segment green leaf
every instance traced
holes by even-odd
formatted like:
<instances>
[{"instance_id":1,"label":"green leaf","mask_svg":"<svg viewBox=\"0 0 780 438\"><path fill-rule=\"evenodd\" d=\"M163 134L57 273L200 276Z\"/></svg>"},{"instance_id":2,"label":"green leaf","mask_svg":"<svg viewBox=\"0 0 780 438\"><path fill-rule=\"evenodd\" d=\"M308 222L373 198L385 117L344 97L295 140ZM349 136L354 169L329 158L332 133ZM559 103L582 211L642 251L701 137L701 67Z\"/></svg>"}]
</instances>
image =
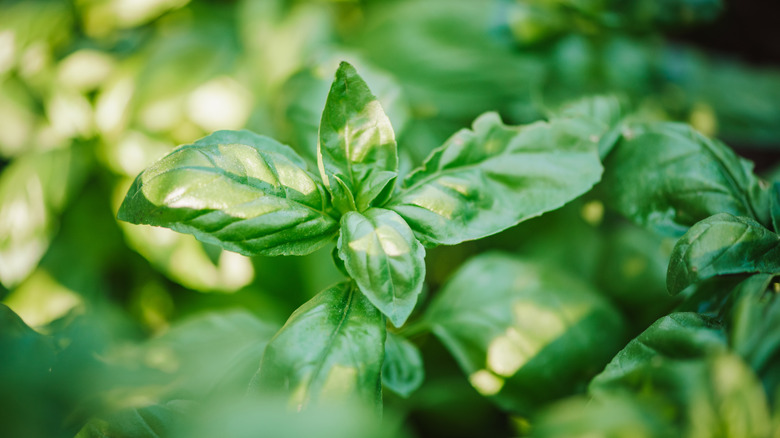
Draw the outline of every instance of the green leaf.
<instances>
[{"instance_id":1,"label":"green leaf","mask_svg":"<svg viewBox=\"0 0 780 438\"><path fill-rule=\"evenodd\" d=\"M99 419L94 419L84 426L75 438L104 438L111 437L144 438L157 438L170 436L184 424L188 417L194 409L195 403L187 400L173 400L166 403L123 410Z\"/></svg>"},{"instance_id":2,"label":"green leaf","mask_svg":"<svg viewBox=\"0 0 780 438\"><path fill-rule=\"evenodd\" d=\"M770 213L772 224L773 229L776 233L780 233L780 182L774 182L770 191L769 197L770 209Z\"/></svg>"},{"instance_id":3,"label":"green leaf","mask_svg":"<svg viewBox=\"0 0 780 438\"><path fill-rule=\"evenodd\" d=\"M727 321L729 329L729 338L732 349L743 358L762 379L770 397L780 395L774 393L780 389L780 369L775 365L780 358L780 296L777 292L779 286L776 276L769 274L758 274L749 277L741 282L731 293L737 298Z\"/></svg>"},{"instance_id":4,"label":"green leaf","mask_svg":"<svg viewBox=\"0 0 780 438\"><path fill-rule=\"evenodd\" d=\"M322 178L333 197L333 203L342 213L351 210L364 211L372 205L381 205L392 192L398 165L397 148L393 129L377 98L373 95L364 81L350 64L342 62L329 92L320 123L318 149L318 162Z\"/></svg>"},{"instance_id":5,"label":"green leaf","mask_svg":"<svg viewBox=\"0 0 780 438\"><path fill-rule=\"evenodd\" d=\"M639 224L669 235L681 235L693 224L710 216L721 212L753 218L766 226L770 225L769 206L763 201L766 189L752 171L752 163L738 157L724 144L716 140L709 139L685 124L667 123L654 123L631 127L606 160L603 185L608 203L622 214Z\"/></svg>"},{"instance_id":6,"label":"green leaf","mask_svg":"<svg viewBox=\"0 0 780 438\"><path fill-rule=\"evenodd\" d=\"M24 155L12 162L0 175L0 283L10 288L16 286L32 272L49 247L50 242L59 225L59 215L82 184L87 174L87 163L83 149L74 147Z\"/></svg>"},{"instance_id":7,"label":"green leaf","mask_svg":"<svg viewBox=\"0 0 780 438\"><path fill-rule=\"evenodd\" d=\"M637 399L662 407L668 418L683 428L680 436L727 436L766 437L770 424L766 395L757 378L739 357L729 352L724 333L714 321L694 313L675 313L661 319L629 343L591 383L589 390L596 400L619 394L633 394Z\"/></svg>"},{"instance_id":8,"label":"green leaf","mask_svg":"<svg viewBox=\"0 0 780 438\"><path fill-rule=\"evenodd\" d=\"M527 219L559 207L590 189L600 178L602 170L597 151L599 128L592 123L570 119L556 120L549 123L537 123L523 127L510 127L503 125L497 113L488 113L481 116L474 122L473 131L463 130L457 133L431 154L422 166L405 179L404 189L388 202L388 207L399 213L409 224L419 239L426 244L454 244L491 235Z\"/></svg>"},{"instance_id":9,"label":"green leaf","mask_svg":"<svg viewBox=\"0 0 780 438\"><path fill-rule=\"evenodd\" d=\"M393 211L373 207L363 213L349 212L341 218L341 233L337 244L339 257L343 260L348 273L356 282L362 293L397 327L402 326L413 310L422 287L425 276L424 248L414 236L412 231L403 219Z\"/></svg>"},{"instance_id":10,"label":"green leaf","mask_svg":"<svg viewBox=\"0 0 780 438\"><path fill-rule=\"evenodd\" d=\"M667 289L672 294L677 294L690 285L706 279L721 275L752 273L780 273L780 235L770 231L754 220L744 217L733 216L727 213L722 213L703 220L692 227L677 243L672 253L667 276Z\"/></svg>"},{"instance_id":11,"label":"green leaf","mask_svg":"<svg viewBox=\"0 0 780 438\"><path fill-rule=\"evenodd\" d=\"M566 118L576 118L589 120L597 124L601 125L601 131L598 149L600 157L606 157L620 138L622 126L621 123L626 114L625 105L616 96L608 95L603 96L595 96L581 99L567 103L553 115L553 119Z\"/></svg>"},{"instance_id":12,"label":"green leaf","mask_svg":"<svg viewBox=\"0 0 780 438\"><path fill-rule=\"evenodd\" d=\"M320 183L305 170L305 163L292 149L273 140L247 131L218 131L190 145L180 147L141 173L133 183L119 211L119 219L134 223L168 227L176 231L192 234L200 240L246 255L301 255L310 253L326 244L336 233L337 223L328 213L328 203Z\"/></svg>"},{"instance_id":13,"label":"green leaf","mask_svg":"<svg viewBox=\"0 0 780 438\"><path fill-rule=\"evenodd\" d=\"M587 286L563 272L496 253L479 256L466 263L448 282L429 308L426 319L433 332L454 356L474 387L485 396L489 396L503 408L526 414L584 384L603 367L622 344L624 327L621 317L610 304Z\"/></svg>"},{"instance_id":14,"label":"green leaf","mask_svg":"<svg viewBox=\"0 0 780 438\"><path fill-rule=\"evenodd\" d=\"M636 378L649 363L653 362L657 364L667 361L689 360L704 358L716 352L725 352L727 348L725 336L714 320L694 313L680 312L664 316L627 344L612 360L601 373L590 382L590 391L595 394L608 391Z\"/></svg>"},{"instance_id":15,"label":"green leaf","mask_svg":"<svg viewBox=\"0 0 780 438\"><path fill-rule=\"evenodd\" d=\"M388 332L385 347L385 357L382 370L382 382L384 387L404 397L409 397L409 395L418 389L423 382L425 375L421 354L417 347L412 343L406 339L391 332Z\"/></svg>"},{"instance_id":16,"label":"green leaf","mask_svg":"<svg viewBox=\"0 0 780 438\"><path fill-rule=\"evenodd\" d=\"M349 400L354 399L381 409L381 373L386 332L384 319L381 313L359 292L354 284L345 282L323 291L294 312L287 322L267 346L259 370L252 387L260 391L280 391L288 394L290 407L300 410L319 401Z\"/></svg>"}]
</instances>

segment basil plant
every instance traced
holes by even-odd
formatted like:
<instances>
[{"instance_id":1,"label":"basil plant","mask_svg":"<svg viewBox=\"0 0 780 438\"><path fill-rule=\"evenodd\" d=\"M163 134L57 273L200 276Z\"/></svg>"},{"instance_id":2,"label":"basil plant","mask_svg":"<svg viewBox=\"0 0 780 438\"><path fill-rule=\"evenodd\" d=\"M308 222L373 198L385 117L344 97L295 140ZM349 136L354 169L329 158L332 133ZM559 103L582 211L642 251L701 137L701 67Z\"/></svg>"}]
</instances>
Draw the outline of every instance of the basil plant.
<instances>
[{"instance_id":1,"label":"basil plant","mask_svg":"<svg viewBox=\"0 0 780 438\"><path fill-rule=\"evenodd\" d=\"M400 179L395 131L376 97L351 65L341 62L327 98L318 133L318 172L308 168L306 161L291 148L270 138L247 131L218 131L189 145L181 146L142 172L134 181L117 215L122 221L166 227L247 256L306 255L336 241L333 259L348 279L325 290L297 309L267 346L258 371L249 388L255 391L280 391L286 394L292 407L302 409L318 400L357 399L381 408L382 384L403 393L410 382L393 382L396 371L411 363L419 368L419 352L395 330L405 324L415 308L425 280L425 250L436 245L451 245L488 236L562 205L589 190L602 176L598 145L609 129L606 123L575 115L519 127L505 126L497 114L489 112L476 119L471 130L459 130L404 179Z\"/></svg>"}]
</instances>

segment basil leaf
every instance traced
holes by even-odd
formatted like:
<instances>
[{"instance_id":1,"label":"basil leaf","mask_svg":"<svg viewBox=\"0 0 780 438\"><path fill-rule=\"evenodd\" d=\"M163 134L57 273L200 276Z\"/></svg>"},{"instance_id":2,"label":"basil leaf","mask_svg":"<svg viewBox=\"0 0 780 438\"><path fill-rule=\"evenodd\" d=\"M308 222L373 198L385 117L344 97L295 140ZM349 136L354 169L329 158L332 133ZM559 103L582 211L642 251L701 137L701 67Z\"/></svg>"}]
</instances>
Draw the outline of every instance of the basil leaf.
<instances>
[{"instance_id":1,"label":"basil leaf","mask_svg":"<svg viewBox=\"0 0 780 438\"><path fill-rule=\"evenodd\" d=\"M463 130L457 133L431 154L422 166L406 178L403 189L389 202L387 207L399 213L410 225L418 239L427 244L454 244L491 235L527 219L557 208L590 189L600 178L602 170L597 151L598 125L571 119L558 120L548 123L538 123L523 127L510 127L503 125L497 113L488 113L481 116L474 122L473 131Z\"/></svg>"},{"instance_id":2,"label":"basil leaf","mask_svg":"<svg viewBox=\"0 0 780 438\"><path fill-rule=\"evenodd\" d=\"M592 380L589 387L591 393L597 394L622 385L641 373L645 366L653 362L657 364L667 361L701 359L717 352L725 352L727 349L726 338L714 320L691 312L678 312L661 318L625 346L612 360L601 373Z\"/></svg>"},{"instance_id":3,"label":"basil leaf","mask_svg":"<svg viewBox=\"0 0 780 438\"><path fill-rule=\"evenodd\" d=\"M724 144L716 140L709 139L687 125L674 123L655 123L630 127L630 135L625 135L605 161L606 170L603 183L608 203L619 212L635 222L665 234L679 236L695 223L712 215L723 212L753 218L766 226L770 223L768 204L763 201L765 189L753 173L751 163L737 156Z\"/></svg>"},{"instance_id":4,"label":"basil leaf","mask_svg":"<svg viewBox=\"0 0 780 438\"><path fill-rule=\"evenodd\" d=\"M321 176L332 196L334 205L342 212L354 210L364 211L376 201L374 205L381 205L391 193L398 167L397 148L393 129L377 98L373 95L364 81L350 64L342 62L337 71L322 114L318 138L318 160Z\"/></svg>"},{"instance_id":5,"label":"basil leaf","mask_svg":"<svg viewBox=\"0 0 780 438\"><path fill-rule=\"evenodd\" d=\"M567 103L553 115L552 119L571 118L586 119L594 123L599 124L601 128L599 138L599 144L598 148L600 157L606 157L618 141L620 137L622 127L621 123L625 114L624 104L615 96L609 95L603 96L594 96Z\"/></svg>"},{"instance_id":6,"label":"basil leaf","mask_svg":"<svg viewBox=\"0 0 780 438\"><path fill-rule=\"evenodd\" d=\"M421 354L417 347L412 343L406 339L391 332L388 332L385 347L385 356L382 371L382 382L385 387L405 398L418 389L423 382L425 376Z\"/></svg>"},{"instance_id":7,"label":"basil leaf","mask_svg":"<svg viewBox=\"0 0 780 438\"><path fill-rule=\"evenodd\" d=\"M780 235L768 230L752 219L734 216L727 213L722 213L706 219L696 224L677 242L671 256L667 277L667 289L672 294L677 294L690 285L720 275L751 273L780 273Z\"/></svg>"},{"instance_id":8,"label":"basil leaf","mask_svg":"<svg viewBox=\"0 0 780 438\"><path fill-rule=\"evenodd\" d=\"M433 332L454 356L474 387L485 396L489 396L504 409L526 414L546 403L570 392L596 374L622 345L624 325L620 316L610 304L587 286L559 271L501 254L480 255L466 263L449 281L430 306L426 319Z\"/></svg>"},{"instance_id":9,"label":"basil leaf","mask_svg":"<svg viewBox=\"0 0 780 438\"><path fill-rule=\"evenodd\" d=\"M774 182L770 191L769 198L770 210L770 214L773 228L776 233L780 233L780 182Z\"/></svg>"},{"instance_id":10,"label":"basil leaf","mask_svg":"<svg viewBox=\"0 0 780 438\"><path fill-rule=\"evenodd\" d=\"M355 281L363 294L397 327L402 326L413 310L422 287L425 276L424 248L415 238L412 231L403 219L393 211L373 207L363 213L349 212L341 218L341 233L337 244L339 257L343 260L346 270Z\"/></svg>"},{"instance_id":11,"label":"basil leaf","mask_svg":"<svg viewBox=\"0 0 780 438\"><path fill-rule=\"evenodd\" d=\"M328 213L328 203L319 182L305 170L305 163L292 149L273 140L247 131L219 131L190 145L180 147L144 171L136 178L119 210L119 219L134 223L168 227L176 231L192 234L200 240L246 255L301 255L310 253L327 243L335 235L337 223Z\"/></svg>"},{"instance_id":12,"label":"basil leaf","mask_svg":"<svg viewBox=\"0 0 780 438\"><path fill-rule=\"evenodd\" d=\"M178 430L185 424L195 407L195 402L184 400L173 400L163 404L150 405L143 407L126 409L101 418L92 420L84 426L75 438L95 438L118 437L145 438L156 438L173 436L174 432Z\"/></svg>"},{"instance_id":13,"label":"basil leaf","mask_svg":"<svg viewBox=\"0 0 780 438\"><path fill-rule=\"evenodd\" d=\"M300 410L319 400L348 399L353 398L381 409L381 372L386 332L384 319L381 314L356 288L353 283L342 283L322 292L296 310L266 348L259 370L252 387L261 391L282 391L288 393L290 405Z\"/></svg>"},{"instance_id":14,"label":"basil leaf","mask_svg":"<svg viewBox=\"0 0 780 438\"><path fill-rule=\"evenodd\" d=\"M36 267L48 248L51 240L59 225L59 216L75 193L80 189L87 174L88 163L83 150L77 147L72 147L39 153L26 154L13 161L0 175L0 283L9 288L15 287L25 279Z\"/></svg>"}]
</instances>

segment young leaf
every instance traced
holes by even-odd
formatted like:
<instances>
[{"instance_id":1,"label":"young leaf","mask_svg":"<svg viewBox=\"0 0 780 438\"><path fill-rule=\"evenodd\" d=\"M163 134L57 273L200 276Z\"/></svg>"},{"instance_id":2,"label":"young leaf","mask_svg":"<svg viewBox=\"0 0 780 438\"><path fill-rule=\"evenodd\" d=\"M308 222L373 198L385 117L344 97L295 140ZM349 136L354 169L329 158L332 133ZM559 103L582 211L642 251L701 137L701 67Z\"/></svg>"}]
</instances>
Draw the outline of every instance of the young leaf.
<instances>
[{"instance_id":1,"label":"young leaf","mask_svg":"<svg viewBox=\"0 0 780 438\"><path fill-rule=\"evenodd\" d=\"M621 317L612 306L586 285L558 271L501 254L488 254L476 257L462 267L448 282L429 308L426 319L433 332L454 356L474 387L485 396L491 396L502 408L526 414L565 394L597 373L622 344L624 327Z\"/></svg>"},{"instance_id":2,"label":"young leaf","mask_svg":"<svg viewBox=\"0 0 780 438\"><path fill-rule=\"evenodd\" d=\"M780 235L768 230L752 219L734 216L727 213L722 213L706 219L696 224L677 242L671 256L667 277L667 289L672 294L677 294L690 285L718 275L753 273L780 273Z\"/></svg>"},{"instance_id":3,"label":"young leaf","mask_svg":"<svg viewBox=\"0 0 780 438\"><path fill-rule=\"evenodd\" d=\"M481 116L474 122L473 131L463 130L457 133L431 154L422 166L405 179L405 187L389 202L387 207L397 212L408 222L418 239L427 244L454 244L491 235L527 219L557 208L590 189L600 178L602 170L597 150L599 128L596 124L570 119L562 119L547 123L538 123L523 127L510 127L503 125L497 113L488 113Z\"/></svg>"},{"instance_id":4,"label":"young leaf","mask_svg":"<svg viewBox=\"0 0 780 438\"><path fill-rule=\"evenodd\" d=\"M373 208L362 213L348 212L341 218L341 234L337 243L339 257L343 260L347 272L355 280L361 291L380 311L386 315L396 327L400 327L412 312L422 287L425 276L424 249L404 220L395 211Z\"/></svg>"},{"instance_id":5,"label":"young leaf","mask_svg":"<svg viewBox=\"0 0 780 438\"><path fill-rule=\"evenodd\" d=\"M322 179L333 197L333 203L342 212L354 210L363 211L373 205L381 205L392 192L398 164L397 149L394 133L389 120L375 96L371 93L367 85L350 64L342 62L329 92L320 123L318 149L318 162Z\"/></svg>"},{"instance_id":6,"label":"young leaf","mask_svg":"<svg viewBox=\"0 0 780 438\"><path fill-rule=\"evenodd\" d=\"M321 185L305 169L305 163L292 149L273 140L247 131L219 131L189 145L180 147L144 171L136 178L119 210L119 219L134 223L168 227L176 231L192 234L199 239L245 255L301 255L310 253L327 243L336 233L337 223L328 213L328 204Z\"/></svg>"},{"instance_id":7,"label":"young leaf","mask_svg":"<svg viewBox=\"0 0 780 438\"><path fill-rule=\"evenodd\" d=\"M422 359L420 352L416 346L406 339L391 332L388 332L385 347L385 357L382 370L382 382L384 386L403 397L407 397L421 386L424 379L424 371Z\"/></svg>"},{"instance_id":8,"label":"young leaf","mask_svg":"<svg viewBox=\"0 0 780 438\"><path fill-rule=\"evenodd\" d=\"M765 201L765 190L752 171L752 163L738 157L724 143L709 139L687 125L672 123L655 123L631 127L630 135L625 135L606 160L603 186L609 203L622 214L639 224L667 234L680 235L695 223L712 215L723 212L735 215L751 217L767 227L770 223L769 207Z\"/></svg>"},{"instance_id":9,"label":"young leaf","mask_svg":"<svg viewBox=\"0 0 780 438\"><path fill-rule=\"evenodd\" d=\"M328 400L355 399L379 408L381 404L381 373L386 333L384 317L357 289L352 282L339 284L322 292L295 311L287 322L267 346L259 370L251 387L262 391L267 390L287 392L292 407L300 410L321 399Z\"/></svg>"}]
</instances>

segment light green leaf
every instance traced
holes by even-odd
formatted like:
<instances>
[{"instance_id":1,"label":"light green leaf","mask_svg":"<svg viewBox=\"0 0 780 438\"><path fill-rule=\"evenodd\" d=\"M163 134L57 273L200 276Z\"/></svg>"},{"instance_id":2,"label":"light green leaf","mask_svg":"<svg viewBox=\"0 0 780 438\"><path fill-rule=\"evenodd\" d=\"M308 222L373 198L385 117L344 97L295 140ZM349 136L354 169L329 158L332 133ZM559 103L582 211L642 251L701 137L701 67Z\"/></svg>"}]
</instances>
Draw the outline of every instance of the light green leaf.
<instances>
[{"instance_id":1,"label":"light green leaf","mask_svg":"<svg viewBox=\"0 0 780 438\"><path fill-rule=\"evenodd\" d=\"M382 382L385 387L402 396L407 397L417 390L423 382L425 376L421 354L417 347L412 343L406 339L391 332L388 332L385 347L385 357L382 370Z\"/></svg>"},{"instance_id":2,"label":"light green leaf","mask_svg":"<svg viewBox=\"0 0 780 438\"><path fill-rule=\"evenodd\" d=\"M421 291L425 275L424 248L414 236L412 231L403 219L393 211L373 207L363 213L349 212L341 218L341 234L337 243L339 257L343 260L348 273L356 282L361 291L380 311L386 315L396 327L400 327L410 315Z\"/></svg>"},{"instance_id":3,"label":"light green leaf","mask_svg":"<svg viewBox=\"0 0 780 438\"><path fill-rule=\"evenodd\" d=\"M738 157L724 144L716 140L709 139L685 124L667 123L654 123L631 127L606 160L603 185L609 204L625 216L639 224L670 235L681 235L693 224L710 216L722 212L753 218L767 227L770 223L768 204L765 200L766 190L752 171L753 164Z\"/></svg>"},{"instance_id":4,"label":"light green leaf","mask_svg":"<svg viewBox=\"0 0 780 438\"><path fill-rule=\"evenodd\" d=\"M219 131L190 145L180 147L147 169L136 178L119 210L119 219L134 223L168 227L176 231L192 234L199 239L245 255L300 255L310 253L327 243L334 236L338 224L328 213L329 209L326 197L320 183L305 170L305 163L292 149L273 140L247 131Z\"/></svg>"},{"instance_id":5,"label":"light green leaf","mask_svg":"<svg viewBox=\"0 0 780 438\"><path fill-rule=\"evenodd\" d=\"M602 159L608 155L620 137L622 126L621 122L626 115L626 111L624 105L616 96L608 95L596 96L581 99L567 103L553 115L553 119L566 118L573 118L586 119L601 126L601 131L598 149Z\"/></svg>"},{"instance_id":6,"label":"light green leaf","mask_svg":"<svg viewBox=\"0 0 780 438\"><path fill-rule=\"evenodd\" d=\"M377 98L373 95L364 81L350 64L342 62L337 71L322 114L318 138L318 162L322 178L333 197L334 205L342 212L354 210L363 211L373 205L381 205L391 193L398 168L397 148L393 129Z\"/></svg>"},{"instance_id":7,"label":"light green leaf","mask_svg":"<svg viewBox=\"0 0 780 438\"><path fill-rule=\"evenodd\" d=\"M482 394L490 397L503 408L527 415L544 404L569 393L600 371L622 344L624 327L621 317L609 303L586 285L560 271L505 255L495 253L479 256L466 263L448 282L429 308L425 321L456 359L474 387Z\"/></svg>"},{"instance_id":8,"label":"light green leaf","mask_svg":"<svg viewBox=\"0 0 780 438\"><path fill-rule=\"evenodd\" d=\"M353 283L342 283L322 292L296 310L266 348L259 370L251 387L259 391L280 391L286 393L291 407L300 410L319 401L359 400L381 410L381 373L385 341L385 322L381 313L361 294Z\"/></svg>"},{"instance_id":9,"label":"light green leaf","mask_svg":"<svg viewBox=\"0 0 780 438\"><path fill-rule=\"evenodd\" d=\"M87 174L86 163L82 149L66 148L39 153L33 153L22 156L11 163L0 175L0 282L8 288L16 286L32 272L48 248L51 239L59 224L59 215L75 192L80 188Z\"/></svg>"},{"instance_id":10,"label":"light green leaf","mask_svg":"<svg viewBox=\"0 0 780 438\"><path fill-rule=\"evenodd\" d=\"M463 130L457 133L431 154L423 165L408 177L401 192L388 202L388 208L397 212L408 222L418 239L427 244L454 244L491 235L525 220L561 206L590 189L600 178L602 170L597 150L600 131L598 125L581 120L565 119L519 127L504 126L496 113L488 113L481 116L474 122L473 131Z\"/></svg>"},{"instance_id":11,"label":"light green leaf","mask_svg":"<svg viewBox=\"0 0 780 438\"><path fill-rule=\"evenodd\" d=\"M671 256L667 277L667 289L672 294L676 294L692 284L720 275L754 273L780 273L780 235L770 231L754 220L744 217L733 216L727 213L721 213L706 219L696 224L677 242Z\"/></svg>"}]
</instances>

